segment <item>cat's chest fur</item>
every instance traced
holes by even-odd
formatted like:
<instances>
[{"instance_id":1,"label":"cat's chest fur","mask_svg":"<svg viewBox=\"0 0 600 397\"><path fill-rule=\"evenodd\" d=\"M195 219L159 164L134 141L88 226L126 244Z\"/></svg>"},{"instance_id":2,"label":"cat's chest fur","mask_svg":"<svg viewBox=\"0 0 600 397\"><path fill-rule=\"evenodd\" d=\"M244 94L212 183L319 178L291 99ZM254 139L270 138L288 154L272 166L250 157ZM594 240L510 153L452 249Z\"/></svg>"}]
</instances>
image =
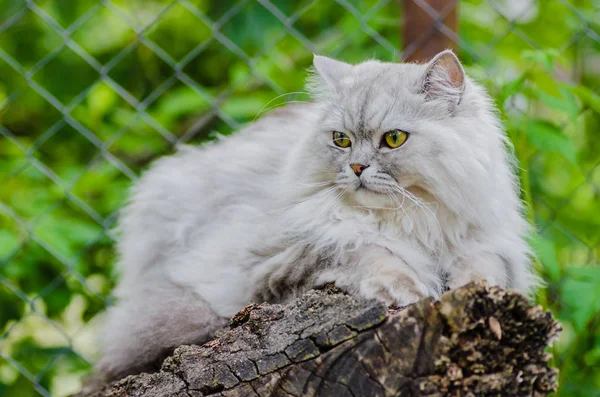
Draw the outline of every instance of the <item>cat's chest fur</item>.
<instances>
[{"instance_id":1,"label":"cat's chest fur","mask_svg":"<svg viewBox=\"0 0 600 397\"><path fill-rule=\"evenodd\" d=\"M402 249L409 245L430 255L438 255L450 248L452 235L461 236L467 228L440 208L426 203L407 202L395 207L367 208L335 200L335 193L332 193L333 199L324 196L321 200L311 200L277 219L282 229L296 234L298 238L312 242L317 247L333 246L342 249L369 244L377 244L393 250Z\"/></svg>"},{"instance_id":2,"label":"cat's chest fur","mask_svg":"<svg viewBox=\"0 0 600 397\"><path fill-rule=\"evenodd\" d=\"M274 301L298 294L304 290L326 282L336 282L356 273L363 252L377 248L383 255L370 256L369 262L373 267L392 256L419 269L427 278L438 279L443 271L443 263L448 263L453 255L447 241L447 236L442 230L441 222L448 222L441 213L436 214L431 208L406 204L402 212L392 208L371 209L339 203L332 203L330 198L323 197L321 201L314 199L294 207L285 213L274 217L273 221L259 240L266 241L265 235L273 236L273 231L279 229L281 237L274 247L272 238L268 239L270 243L255 251L256 256L253 271L254 298Z\"/></svg>"}]
</instances>

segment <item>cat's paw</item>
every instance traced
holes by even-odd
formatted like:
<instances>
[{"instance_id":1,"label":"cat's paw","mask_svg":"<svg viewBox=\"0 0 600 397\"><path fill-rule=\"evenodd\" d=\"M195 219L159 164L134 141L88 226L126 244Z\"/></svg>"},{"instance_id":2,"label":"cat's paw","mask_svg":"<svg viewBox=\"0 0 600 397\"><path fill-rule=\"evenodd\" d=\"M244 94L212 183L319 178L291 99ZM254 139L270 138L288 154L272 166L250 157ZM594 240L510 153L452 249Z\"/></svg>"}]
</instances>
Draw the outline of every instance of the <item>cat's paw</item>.
<instances>
[{"instance_id":1,"label":"cat's paw","mask_svg":"<svg viewBox=\"0 0 600 397\"><path fill-rule=\"evenodd\" d=\"M393 305L400 306L405 306L414 303L423 298L429 295L427 287L420 281L409 275L400 272L400 273L376 275L361 281L360 286L360 293L367 298L373 298L384 302L389 306Z\"/></svg>"},{"instance_id":2,"label":"cat's paw","mask_svg":"<svg viewBox=\"0 0 600 397\"><path fill-rule=\"evenodd\" d=\"M471 271L453 271L448 280L448 288L453 289L458 288L475 281L483 281L487 282L490 286L498 285L498 282L494 278L490 277L483 276L477 272Z\"/></svg>"}]
</instances>

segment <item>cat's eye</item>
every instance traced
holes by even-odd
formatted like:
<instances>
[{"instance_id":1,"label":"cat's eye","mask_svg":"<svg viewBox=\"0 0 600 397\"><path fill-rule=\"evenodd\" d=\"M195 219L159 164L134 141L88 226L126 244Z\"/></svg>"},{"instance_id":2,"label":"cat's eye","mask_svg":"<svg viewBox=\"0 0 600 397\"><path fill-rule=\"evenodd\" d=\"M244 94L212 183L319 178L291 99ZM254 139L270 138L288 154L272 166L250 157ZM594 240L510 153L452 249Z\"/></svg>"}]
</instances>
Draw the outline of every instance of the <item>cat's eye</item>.
<instances>
[{"instance_id":1,"label":"cat's eye","mask_svg":"<svg viewBox=\"0 0 600 397\"><path fill-rule=\"evenodd\" d=\"M399 130L394 130L385 133L382 140L382 144L384 144L390 148L394 149L398 148L404 144L407 140L409 135L407 132Z\"/></svg>"},{"instance_id":2,"label":"cat's eye","mask_svg":"<svg viewBox=\"0 0 600 397\"><path fill-rule=\"evenodd\" d=\"M351 146L351 141L349 137L345 133L337 131L333 131L332 136L333 134L333 143L337 146L343 148L347 148Z\"/></svg>"}]
</instances>

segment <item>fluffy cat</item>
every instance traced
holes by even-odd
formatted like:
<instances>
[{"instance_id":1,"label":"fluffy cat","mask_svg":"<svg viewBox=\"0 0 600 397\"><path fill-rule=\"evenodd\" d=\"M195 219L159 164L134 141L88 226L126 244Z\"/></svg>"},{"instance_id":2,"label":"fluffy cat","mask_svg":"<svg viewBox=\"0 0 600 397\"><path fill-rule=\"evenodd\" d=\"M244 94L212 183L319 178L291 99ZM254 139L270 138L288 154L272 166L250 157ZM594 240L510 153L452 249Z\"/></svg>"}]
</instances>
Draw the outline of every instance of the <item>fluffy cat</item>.
<instances>
[{"instance_id":1,"label":"fluffy cat","mask_svg":"<svg viewBox=\"0 0 600 397\"><path fill-rule=\"evenodd\" d=\"M495 285L529 292L535 283L525 236L528 230L505 136L486 91L466 76L454 53L445 50L427 64L394 64L370 60L355 66L317 55L314 59L315 73L308 82L315 101L279 109L231 137L198 148L184 147L177 154L158 160L134 187L132 198L121 214L119 251L123 275L116 291L119 302L109 310L103 337L104 354L98 368L111 379L142 370L166 352L180 344L205 342L224 320L252 301L280 301L325 282L332 282L349 292L403 306L427 296L438 297L443 291L481 278Z\"/></svg>"}]
</instances>

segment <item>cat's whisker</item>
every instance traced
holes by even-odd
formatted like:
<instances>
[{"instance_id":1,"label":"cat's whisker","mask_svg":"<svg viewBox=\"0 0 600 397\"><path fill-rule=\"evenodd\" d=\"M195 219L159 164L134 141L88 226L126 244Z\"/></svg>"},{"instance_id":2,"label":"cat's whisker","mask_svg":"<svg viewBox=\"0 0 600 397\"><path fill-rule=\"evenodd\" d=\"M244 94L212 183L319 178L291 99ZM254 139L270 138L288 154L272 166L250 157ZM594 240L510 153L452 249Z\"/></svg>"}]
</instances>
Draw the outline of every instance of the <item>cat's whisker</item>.
<instances>
[{"instance_id":1,"label":"cat's whisker","mask_svg":"<svg viewBox=\"0 0 600 397\"><path fill-rule=\"evenodd\" d=\"M276 104L267 108L262 111L263 113L272 109L286 105L297 103L312 103L309 101L303 101L295 100L291 100L289 101L288 101ZM256 119L260 114L259 112L253 121L257 120Z\"/></svg>"},{"instance_id":2,"label":"cat's whisker","mask_svg":"<svg viewBox=\"0 0 600 397\"><path fill-rule=\"evenodd\" d=\"M308 176L316 176L327 175L333 177L337 175L337 172L327 171L314 171L316 172L312 172L309 174L305 174Z\"/></svg>"},{"instance_id":3,"label":"cat's whisker","mask_svg":"<svg viewBox=\"0 0 600 397\"><path fill-rule=\"evenodd\" d=\"M336 180L330 180L332 181L327 181L312 183L307 183L297 182L296 184L301 186L308 187L317 187L330 185L336 182L334 181Z\"/></svg>"},{"instance_id":4,"label":"cat's whisker","mask_svg":"<svg viewBox=\"0 0 600 397\"><path fill-rule=\"evenodd\" d=\"M285 211L291 209L308 201L327 194L333 191L339 187L335 185L326 189L318 191L314 194L308 196L301 200L293 202L293 203L284 207L275 209L271 211L266 212L258 216L260 217L270 215L279 212Z\"/></svg>"},{"instance_id":5,"label":"cat's whisker","mask_svg":"<svg viewBox=\"0 0 600 397\"><path fill-rule=\"evenodd\" d=\"M267 106L278 99L286 96L300 94L309 95L308 92L302 91L298 91L296 92L284 93L268 101L259 111L256 115L253 120L254 121L264 112L274 107L271 107L267 108ZM281 104L275 105L275 107L280 105L284 105L290 103L294 103L299 102L306 103L310 101L289 101Z\"/></svg>"},{"instance_id":6,"label":"cat's whisker","mask_svg":"<svg viewBox=\"0 0 600 397\"><path fill-rule=\"evenodd\" d=\"M379 210L396 211L400 209L408 216L406 212L403 207L404 201L404 196L401 203L391 194L394 190L386 189L385 188L385 193L389 196L391 200L395 202L395 203L399 205L395 207L381 207L361 205L348 206L348 208L359 208L367 210Z\"/></svg>"},{"instance_id":7,"label":"cat's whisker","mask_svg":"<svg viewBox=\"0 0 600 397\"><path fill-rule=\"evenodd\" d=\"M318 218L322 215L324 211L328 210L332 211L341 201L341 198L346 194L346 190L343 190L335 196L332 200L331 204L329 206L325 206L319 213L316 218Z\"/></svg>"},{"instance_id":8,"label":"cat's whisker","mask_svg":"<svg viewBox=\"0 0 600 397\"><path fill-rule=\"evenodd\" d=\"M348 208L361 208L367 210L382 210L395 211L401 208L399 207L380 207L372 206L360 205L356 205L354 206L348 206Z\"/></svg>"},{"instance_id":9,"label":"cat's whisker","mask_svg":"<svg viewBox=\"0 0 600 397\"><path fill-rule=\"evenodd\" d=\"M410 200L423 211L425 215L429 218L429 214L434 219L438 228L439 237L439 244L438 251L439 258L437 266L440 267L444 248L443 233L443 229L440 222L436 215L423 200L416 196L414 194L399 186L395 186L397 192L398 192ZM431 231L428 232L431 233Z\"/></svg>"},{"instance_id":10,"label":"cat's whisker","mask_svg":"<svg viewBox=\"0 0 600 397\"><path fill-rule=\"evenodd\" d=\"M336 183L336 180L325 180L327 181L309 182L296 182L292 183L285 181L281 181L277 182L278 184L290 186L288 185L296 185L308 187L314 187L330 185Z\"/></svg>"},{"instance_id":11,"label":"cat's whisker","mask_svg":"<svg viewBox=\"0 0 600 397\"><path fill-rule=\"evenodd\" d=\"M388 190L387 193L390 198L395 202L398 204L399 210L400 208L409 222L410 226L411 231L412 230L414 226L413 222L411 218L408 214L406 210L404 208L404 203L405 197L406 196L402 195L402 202L400 203L394 195L393 195L391 190Z\"/></svg>"},{"instance_id":12,"label":"cat's whisker","mask_svg":"<svg viewBox=\"0 0 600 397\"><path fill-rule=\"evenodd\" d=\"M395 193L399 193L402 197L403 203L406 198L407 198L416 206L423 211L428 218L430 214L427 212L426 207L424 208L422 203L420 199L404 189L398 186L394 186L392 191ZM432 215L435 217L434 213Z\"/></svg>"},{"instance_id":13,"label":"cat's whisker","mask_svg":"<svg viewBox=\"0 0 600 397\"><path fill-rule=\"evenodd\" d=\"M298 185L306 187L314 187L325 186L330 185L336 183L336 179L329 179L331 180L327 180L312 182L294 182L293 185ZM291 183L287 181L276 181L278 182L273 182L275 183L283 185L288 185L288 187Z\"/></svg>"},{"instance_id":14,"label":"cat's whisker","mask_svg":"<svg viewBox=\"0 0 600 397\"><path fill-rule=\"evenodd\" d=\"M431 211L431 209L418 198L416 196L412 195L408 192L404 191L403 195L413 202L417 207L423 211L425 215L429 218L430 216L435 220L441 234L441 226L438 220L436 215ZM428 222L426 227L430 228L430 224ZM429 229L428 233L431 234L431 230Z\"/></svg>"}]
</instances>

